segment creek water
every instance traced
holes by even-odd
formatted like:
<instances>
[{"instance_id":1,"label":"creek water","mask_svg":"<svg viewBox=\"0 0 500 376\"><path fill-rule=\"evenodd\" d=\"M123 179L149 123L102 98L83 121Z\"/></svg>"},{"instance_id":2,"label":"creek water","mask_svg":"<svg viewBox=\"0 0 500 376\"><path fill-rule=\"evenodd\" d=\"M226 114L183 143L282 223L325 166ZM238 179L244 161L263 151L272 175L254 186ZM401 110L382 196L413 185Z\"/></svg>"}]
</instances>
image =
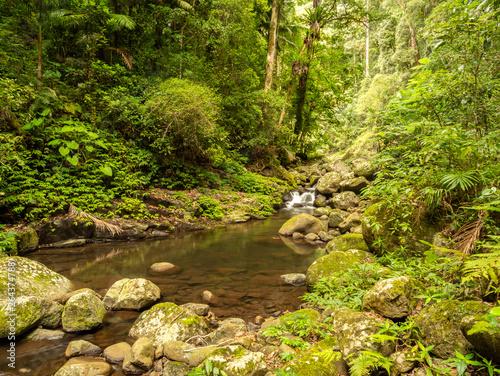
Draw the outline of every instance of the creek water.
<instances>
[{"instance_id":1,"label":"creek water","mask_svg":"<svg viewBox=\"0 0 500 376\"><path fill-rule=\"evenodd\" d=\"M267 317L278 311L297 309L301 302L300 298L306 291L306 287L295 287L284 283L279 275L294 272L305 273L309 265L326 252L317 246L293 243L289 238L281 238L278 234L279 228L287 218L299 213L312 210L304 208L298 209L289 208L268 219L230 226L226 229L177 235L165 239L131 243L94 244L79 248L41 250L29 255L30 259L36 260L73 281L75 288L88 287L103 295L113 283L123 278L146 278L158 285L162 293L161 300L181 304L190 302L201 303L201 292L208 290L218 297L218 304L210 308L218 318L239 317L252 322L258 315ZM103 347L123 341L134 343L128 336L128 332L139 313L134 311L108 311L104 324L99 330L91 333L65 334L62 339L31 342L16 341L16 370L9 368L7 359L8 341L0 341L0 374L44 376L53 375L65 362L64 353L68 343L73 340L84 339ZM163 276L150 274L149 269L150 264L164 261L170 262L182 268L177 274ZM122 374L118 367L114 376Z\"/></svg>"}]
</instances>

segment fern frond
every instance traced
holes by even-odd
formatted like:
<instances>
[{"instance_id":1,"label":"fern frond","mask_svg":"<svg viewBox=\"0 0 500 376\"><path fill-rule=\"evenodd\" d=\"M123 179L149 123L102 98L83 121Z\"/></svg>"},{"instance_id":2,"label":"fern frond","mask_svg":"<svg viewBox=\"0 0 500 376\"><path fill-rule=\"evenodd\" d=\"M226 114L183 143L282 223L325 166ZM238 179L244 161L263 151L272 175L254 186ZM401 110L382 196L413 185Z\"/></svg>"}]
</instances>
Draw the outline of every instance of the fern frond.
<instances>
[{"instance_id":1,"label":"fern frond","mask_svg":"<svg viewBox=\"0 0 500 376\"><path fill-rule=\"evenodd\" d=\"M350 371L351 376L365 376L375 369L381 367L385 369L390 374L390 369L393 363L390 359L386 358L381 354L375 351L367 350L363 350L358 353L356 357L349 361ZM357 354L350 354L348 358L352 356Z\"/></svg>"},{"instance_id":2,"label":"fern frond","mask_svg":"<svg viewBox=\"0 0 500 376\"><path fill-rule=\"evenodd\" d=\"M119 30L124 28L130 30L134 29L136 25L132 18L126 15L122 14L110 14L110 18L109 22L113 27L115 30Z\"/></svg>"},{"instance_id":3,"label":"fern frond","mask_svg":"<svg viewBox=\"0 0 500 376\"><path fill-rule=\"evenodd\" d=\"M445 189L452 190L456 189L458 187L463 191L468 191L481 181L481 177L477 170L471 170L467 171L459 172L452 174L447 174L440 180Z\"/></svg>"}]
</instances>

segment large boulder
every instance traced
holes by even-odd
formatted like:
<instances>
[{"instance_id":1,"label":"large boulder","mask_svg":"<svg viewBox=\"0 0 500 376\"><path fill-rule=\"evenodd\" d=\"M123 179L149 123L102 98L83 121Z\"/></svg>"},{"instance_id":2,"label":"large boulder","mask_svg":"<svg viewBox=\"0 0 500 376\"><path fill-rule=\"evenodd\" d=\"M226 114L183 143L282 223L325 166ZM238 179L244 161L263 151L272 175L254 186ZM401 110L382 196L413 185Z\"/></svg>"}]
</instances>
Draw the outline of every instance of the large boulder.
<instances>
[{"instance_id":1,"label":"large boulder","mask_svg":"<svg viewBox=\"0 0 500 376\"><path fill-rule=\"evenodd\" d=\"M353 171L356 176L368 178L372 178L376 171L375 167L373 165L371 162L363 158L359 158L352 161L351 162L351 163L353 167Z\"/></svg>"},{"instance_id":2,"label":"large boulder","mask_svg":"<svg viewBox=\"0 0 500 376\"><path fill-rule=\"evenodd\" d=\"M194 336L207 334L209 329L200 316L195 315L192 311L186 309L178 306L173 303L161 303L144 312L139 316L130 330L129 335L134 338L147 337L152 341L155 347L166 341L184 341Z\"/></svg>"},{"instance_id":3,"label":"large boulder","mask_svg":"<svg viewBox=\"0 0 500 376\"><path fill-rule=\"evenodd\" d=\"M33 228L28 228L23 231L16 234L17 246L18 254L23 255L33 251L38 248L39 240L38 236L36 232Z\"/></svg>"},{"instance_id":4,"label":"large boulder","mask_svg":"<svg viewBox=\"0 0 500 376\"><path fill-rule=\"evenodd\" d=\"M131 279L125 278L114 283L107 292L103 300L106 307L113 310L138 310L150 306L155 302L160 299L161 293L160 288L150 281L142 278Z\"/></svg>"},{"instance_id":5,"label":"large boulder","mask_svg":"<svg viewBox=\"0 0 500 376\"><path fill-rule=\"evenodd\" d=\"M324 195L330 195L338 191L340 187L340 183L342 180L342 176L336 172L327 172L324 176L320 178L316 186L316 191Z\"/></svg>"},{"instance_id":6,"label":"large boulder","mask_svg":"<svg viewBox=\"0 0 500 376\"><path fill-rule=\"evenodd\" d=\"M400 319L408 316L412 309L411 301L413 294L413 282L409 277L401 276L380 281L370 290L365 295L363 299L363 308L374 312L384 317L392 319Z\"/></svg>"},{"instance_id":7,"label":"large boulder","mask_svg":"<svg viewBox=\"0 0 500 376\"><path fill-rule=\"evenodd\" d=\"M284 368L285 371L293 371L302 376L335 376L348 375L347 366L339 350L339 347L336 338L330 338L319 342L306 351L302 352L298 355L289 363Z\"/></svg>"},{"instance_id":8,"label":"large boulder","mask_svg":"<svg viewBox=\"0 0 500 376\"><path fill-rule=\"evenodd\" d=\"M133 372L138 369L142 370L143 372L147 371L153 367L154 358L155 350L152 343L150 339L145 337L141 337L132 346L130 350L126 355L123 361L123 370L132 370Z\"/></svg>"},{"instance_id":9,"label":"large boulder","mask_svg":"<svg viewBox=\"0 0 500 376\"><path fill-rule=\"evenodd\" d=\"M94 223L88 220L80 220L72 218L67 218L63 219L59 219L39 224L35 229L38 234L40 244L47 244L56 243L71 239L89 239L93 236L95 229Z\"/></svg>"},{"instance_id":10,"label":"large boulder","mask_svg":"<svg viewBox=\"0 0 500 376\"><path fill-rule=\"evenodd\" d=\"M323 223L317 218L309 214L303 213L291 218L283 224L279 231L280 235L288 236L292 236L293 232L298 232L307 234L312 233L318 233L324 229Z\"/></svg>"},{"instance_id":11,"label":"large boulder","mask_svg":"<svg viewBox=\"0 0 500 376\"><path fill-rule=\"evenodd\" d=\"M102 325L106 313L106 309L104 303L92 293L88 292L84 292L73 296L66 302L62 316L62 322L63 330L67 332L75 332L92 330Z\"/></svg>"},{"instance_id":12,"label":"large boulder","mask_svg":"<svg viewBox=\"0 0 500 376\"><path fill-rule=\"evenodd\" d=\"M325 168L328 172L335 172L338 174L343 178L349 177L352 176L352 172L351 168L342 161L340 160L334 160L326 165Z\"/></svg>"},{"instance_id":13,"label":"large boulder","mask_svg":"<svg viewBox=\"0 0 500 376\"><path fill-rule=\"evenodd\" d=\"M228 376L264 376L268 371L265 355L258 352L251 352L240 346L225 346L214 351L206 360L210 360L214 367L216 367L226 372Z\"/></svg>"},{"instance_id":14,"label":"large boulder","mask_svg":"<svg viewBox=\"0 0 500 376\"><path fill-rule=\"evenodd\" d=\"M350 191L346 191L334 196L330 200L330 206L336 209L347 210L358 206L360 199L354 192Z\"/></svg>"},{"instance_id":15,"label":"large boulder","mask_svg":"<svg viewBox=\"0 0 500 376\"><path fill-rule=\"evenodd\" d=\"M60 299L73 288L72 283L65 277L52 271L42 264L38 262L22 257L15 256L13 257L7 257L0 259L0 299L6 299L8 296L8 290L12 285L13 281L12 279L15 275L15 291L16 297L29 296L34 296L51 300L56 300Z\"/></svg>"},{"instance_id":16,"label":"large boulder","mask_svg":"<svg viewBox=\"0 0 500 376\"><path fill-rule=\"evenodd\" d=\"M463 333L467 339L473 346L476 351L487 359L490 359L499 364L500 364L500 324L495 327L492 323L484 313L489 307L482 303L476 303L476 308L461 320L461 328ZM489 314L493 317L498 315L499 307L497 306L491 310L496 310L496 314Z\"/></svg>"},{"instance_id":17,"label":"large boulder","mask_svg":"<svg viewBox=\"0 0 500 376\"><path fill-rule=\"evenodd\" d=\"M359 212L354 212L349 215L343 222L338 225L339 230L343 233L349 232L350 231L354 228L361 226L362 222L362 216Z\"/></svg>"},{"instance_id":18,"label":"large boulder","mask_svg":"<svg viewBox=\"0 0 500 376\"><path fill-rule=\"evenodd\" d=\"M352 309L343 308L337 310L332 313L333 321L333 326L337 337L341 352L344 358L354 353L354 358L361 350L368 350L380 352L383 356L388 357L394 352L395 344L390 341L384 341L380 342L370 337L378 333L386 320L368 313L358 312Z\"/></svg>"},{"instance_id":19,"label":"large boulder","mask_svg":"<svg viewBox=\"0 0 500 376\"><path fill-rule=\"evenodd\" d=\"M15 300L15 304L13 301L4 299L0 300L0 306L6 309L0 309L0 338L6 338L9 336L17 336L39 325L48 314L52 304L49 300L33 296L21 296Z\"/></svg>"},{"instance_id":20,"label":"large boulder","mask_svg":"<svg viewBox=\"0 0 500 376\"><path fill-rule=\"evenodd\" d=\"M338 226L348 218L349 214L349 212L343 210L337 209L329 209L332 211L329 213L328 226L333 228Z\"/></svg>"},{"instance_id":21,"label":"large boulder","mask_svg":"<svg viewBox=\"0 0 500 376\"><path fill-rule=\"evenodd\" d=\"M99 358L84 358L76 357L70 359L56 372L54 376L107 376L111 374L113 369L108 363Z\"/></svg>"},{"instance_id":22,"label":"large boulder","mask_svg":"<svg viewBox=\"0 0 500 376\"><path fill-rule=\"evenodd\" d=\"M356 249L367 252L369 251L368 247L365 242L363 236L359 234L344 234L336 237L327 244L326 251L327 253L338 252L344 252L350 249Z\"/></svg>"},{"instance_id":23,"label":"large boulder","mask_svg":"<svg viewBox=\"0 0 500 376\"><path fill-rule=\"evenodd\" d=\"M308 268L307 273L306 282L309 287L313 286L318 283L321 278L330 276L337 272L350 269L358 263L366 261L371 262L375 261L373 254L362 250L351 249L346 251L334 251L318 259Z\"/></svg>"},{"instance_id":24,"label":"large boulder","mask_svg":"<svg viewBox=\"0 0 500 376\"><path fill-rule=\"evenodd\" d=\"M344 191L352 191L356 193L357 194L359 194L363 188L367 187L369 184L368 180L364 177L358 177L354 178L345 180L340 183L340 188Z\"/></svg>"}]
</instances>

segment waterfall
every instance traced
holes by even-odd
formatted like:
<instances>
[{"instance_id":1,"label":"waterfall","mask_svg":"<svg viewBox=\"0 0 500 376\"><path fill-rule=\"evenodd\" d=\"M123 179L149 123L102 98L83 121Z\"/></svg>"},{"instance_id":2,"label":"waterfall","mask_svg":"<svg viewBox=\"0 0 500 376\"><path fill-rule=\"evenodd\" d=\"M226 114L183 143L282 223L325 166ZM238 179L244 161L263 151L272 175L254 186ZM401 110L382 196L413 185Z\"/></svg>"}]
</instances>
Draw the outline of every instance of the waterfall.
<instances>
[{"instance_id":1,"label":"waterfall","mask_svg":"<svg viewBox=\"0 0 500 376\"><path fill-rule=\"evenodd\" d=\"M310 208L314 207L315 195L315 188L308 188L304 189L291 191L283 197L283 202L284 200L283 207L286 208L302 208L300 207Z\"/></svg>"}]
</instances>

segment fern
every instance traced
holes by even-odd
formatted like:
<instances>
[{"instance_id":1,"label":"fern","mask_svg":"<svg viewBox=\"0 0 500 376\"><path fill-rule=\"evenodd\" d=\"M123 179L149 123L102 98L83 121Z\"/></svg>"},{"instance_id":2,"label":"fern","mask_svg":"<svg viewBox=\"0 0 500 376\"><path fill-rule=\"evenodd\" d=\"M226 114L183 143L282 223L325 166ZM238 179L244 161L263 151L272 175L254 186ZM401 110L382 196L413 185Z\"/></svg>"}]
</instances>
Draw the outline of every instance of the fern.
<instances>
[{"instance_id":1,"label":"fern","mask_svg":"<svg viewBox=\"0 0 500 376\"><path fill-rule=\"evenodd\" d=\"M366 376L372 371L380 367L385 369L390 374L390 369L393 363L390 359L386 358L381 354L375 351L367 350L363 350L356 354L354 353L348 356L347 358L354 358L348 362L350 367L350 372L351 376Z\"/></svg>"},{"instance_id":2,"label":"fern","mask_svg":"<svg viewBox=\"0 0 500 376\"><path fill-rule=\"evenodd\" d=\"M459 172L452 174L447 174L440 180L445 189L452 190L456 189L458 187L463 191L468 191L481 181L480 173L476 170L468 170L470 171Z\"/></svg>"}]
</instances>

